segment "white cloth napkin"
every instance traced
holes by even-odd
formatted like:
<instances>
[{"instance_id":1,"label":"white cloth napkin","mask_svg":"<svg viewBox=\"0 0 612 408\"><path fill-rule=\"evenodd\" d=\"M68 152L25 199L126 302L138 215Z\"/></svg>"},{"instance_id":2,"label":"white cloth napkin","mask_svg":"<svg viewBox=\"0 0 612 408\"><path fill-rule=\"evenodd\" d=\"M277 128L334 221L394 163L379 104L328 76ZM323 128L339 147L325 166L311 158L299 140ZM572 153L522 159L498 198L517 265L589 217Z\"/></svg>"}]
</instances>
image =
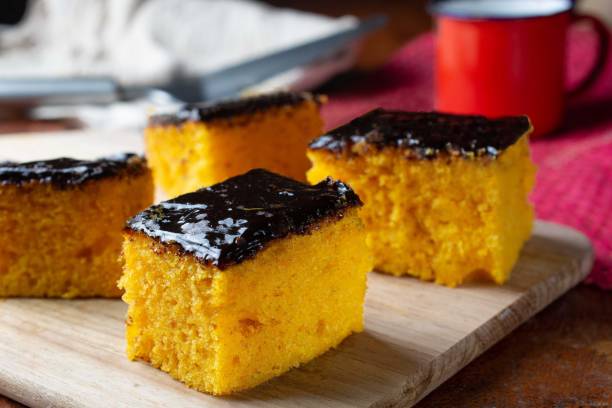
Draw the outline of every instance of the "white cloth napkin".
<instances>
[{"instance_id":1,"label":"white cloth napkin","mask_svg":"<svg viewBox=\"0 0 612 408\"><path fill-rule=\"evenodd\" d=\"M325 36L356 24L357 20L353 17L332 18L295 10L275 8L259 2L246 0L31 0L24 19L18 26L0 29L0 78L44 77L111 76L124 85L132 85L161 83L177 74L195 74L209 72L262 55L287 48ZM102 106L44 107L36 110L35 117L46 118L74 116L92 127L143 127L150 112L169 109L168 101L141 100ZM250 93L280 89L301 90L310 89L338 72L349 68L354 62L355 52L352 47L333 58L309 67L300 67L273 78L250 89Z\"/></svg>"},{"instance_id":2,"label":"white cloth napkin","mask_svg":"<svg viewBox=\"0 0 612 408\"><path fill-rule=\"evenodd\" d=\"M0 76L5 77L100 75L110 75L124 84L143 84L161 82L176 73L203 73L330 34L355 23L355 18L349 17L336 19L293 10L275 8L258 2L243 0L32 0L23 23L16 27L0 31Z\"/></svg>"}]
</instances>

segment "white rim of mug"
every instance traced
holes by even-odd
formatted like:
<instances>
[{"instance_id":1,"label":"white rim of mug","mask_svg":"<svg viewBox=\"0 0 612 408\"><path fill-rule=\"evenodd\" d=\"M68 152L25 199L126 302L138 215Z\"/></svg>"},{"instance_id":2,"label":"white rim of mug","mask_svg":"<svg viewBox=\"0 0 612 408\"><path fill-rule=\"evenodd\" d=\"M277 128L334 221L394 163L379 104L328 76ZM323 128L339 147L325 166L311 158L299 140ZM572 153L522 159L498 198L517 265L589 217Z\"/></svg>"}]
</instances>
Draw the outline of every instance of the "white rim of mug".
<instances>
[{"instance_id":1,"label":"white rim of mug","mask_svg":"<svg viewBox=\"0 0 612 408\"><path fill-rule=\"evenodd\" d=\"M442 16L465 20L515 20L548 17L565 13L571 11L574 7L574 2L571 0L431 0L427 7L428 12L434 16ZM531 10L526 10L522 12L504 12L499 10L495 11L492 7L498 7L503 5L504 7L511 6L516 9L516 6L525 7Z\"/></svg>"}]
</instances>

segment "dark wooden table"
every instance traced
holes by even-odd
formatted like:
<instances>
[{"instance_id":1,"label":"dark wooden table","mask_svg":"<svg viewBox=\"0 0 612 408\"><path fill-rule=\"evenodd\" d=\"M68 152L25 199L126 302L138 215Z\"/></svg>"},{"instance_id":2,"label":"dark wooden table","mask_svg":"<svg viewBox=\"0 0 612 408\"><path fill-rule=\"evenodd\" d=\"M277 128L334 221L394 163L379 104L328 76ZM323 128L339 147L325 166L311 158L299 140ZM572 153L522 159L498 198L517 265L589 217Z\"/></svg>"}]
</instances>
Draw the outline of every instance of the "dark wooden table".
<instances>
[{"instance_id":1,"label":"dark wooden table","mask_svg":"<svg viewBox=\"0 0 612 408\"><path fill-rule=\"evenodd\" d=\"M587 285L580 285L559 299L465 368L418 404L418 408L433 407L560 407L612 407L612 294ZM382 11L391 17L389 26L366 41L359 62L359 69L373 68L383 62L389 54L415 35L430 28L431 23L424 10L424 0L398 0L337 2L326 0L270 0L277 5L300 8L331 15L353 14L363 16ZM26 129L31 130L52 129L65 124L18 122L0 122L0 132L11 132ZM20 405L0 396L0 408L14 408ZM335 86L351 86L346 80Z\"/></svg>"}]
</instances>

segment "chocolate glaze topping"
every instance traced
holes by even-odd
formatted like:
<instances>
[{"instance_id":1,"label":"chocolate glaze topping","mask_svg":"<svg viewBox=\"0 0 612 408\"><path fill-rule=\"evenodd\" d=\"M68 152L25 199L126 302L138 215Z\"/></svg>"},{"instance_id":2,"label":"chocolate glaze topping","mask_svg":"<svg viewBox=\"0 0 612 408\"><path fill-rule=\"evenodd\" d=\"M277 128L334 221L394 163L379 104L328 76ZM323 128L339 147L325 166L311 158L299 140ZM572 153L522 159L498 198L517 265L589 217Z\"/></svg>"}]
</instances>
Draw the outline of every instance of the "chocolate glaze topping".
<instances>
[{"instance_id":1,"label":"chocolate glaze topping","mask_svg":"<svg viewBox=\"0 0 612 408\"><path fill-rule=\"evenodd\" d=\"M359 144L380 149L387 147L405 149L412 157L423 158L433 158L442 153L467 156L488 156L495 157L508 147L512 145L532 127L527 116L517 116L489 119L483 116L469 115L458 115L433 112L410 112L376 109L359 117L345 125L335 129L311 142L309 148L313 150L323 149L337 153L354 152L352 147Z\"/></svg>"},{"instance_id":2,"label":"chocolate glaze topping","mask_svg":"<svg viewBox=\"0 0 612 408\"><path fill-rule=\"evenodd\" d=\"M61 158L50 160L27 162L23 163L7 162L0 163L0 185L21 185L32 182L45 183L61 188L66 188L79 185L91 180L105 178L123 174L134 175L140 174L146 170L146 160L132 152L94 160L77 160L69 158Z\"/></svg>"},{"instance_id":3,"label":"chocolate glaze topping","mask_svg":"<svg viewBox=\"0 0 612 408\"><path fill-rule=\"evenodd\" d=\"M150 207L127 222L127 229L143 233L163 243L174 244L182 251L193 255L201 262L224 269L254 256L271 241L285 237L290 234L306 234L323 219L330 217L342 217L346 209L361 205L359 198L346 184L328 179L314 186L307 185L262 169L255 169L215 185L192 192Z\"/></svg>"},{"instance_id":4,"label":"chocolate glaze topping","mask_svg":"<svg viewBox=\"0 0 612 408\"><path fill-rule=\"evenodd\" d=\"M218 102L213 104L209 103L189 104L182 107L178 112L171 114L162 114L152 116L149 121L149 125L176 125L186 122L204 122L216 120L228 120L243 115L249 115L279 107L297 105L306 101L313 101L320 104L325 98L307 93L277 92L279 93L266 94Z\"/></svg>"}]
</instances>

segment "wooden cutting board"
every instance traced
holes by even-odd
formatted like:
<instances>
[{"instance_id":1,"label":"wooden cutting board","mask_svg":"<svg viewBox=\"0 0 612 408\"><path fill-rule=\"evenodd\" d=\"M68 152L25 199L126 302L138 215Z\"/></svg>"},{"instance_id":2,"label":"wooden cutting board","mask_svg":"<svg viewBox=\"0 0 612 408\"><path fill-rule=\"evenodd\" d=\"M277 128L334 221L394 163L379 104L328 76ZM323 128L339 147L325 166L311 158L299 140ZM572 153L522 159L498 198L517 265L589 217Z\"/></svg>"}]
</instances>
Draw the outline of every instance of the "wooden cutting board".
<instances>
[{"instance_id":1,"label":"wooden cutting board","mask_svg":"<svg viewBox=\"0 0 612 408\"><path fill-rule=\"evenodd\" d=\"M409 278L398 278L375 273L369 275L365 311L366 327L363 333L352 335L338 347L306 365L247 392L230 397L213 397L193 391L163 373L140 362L130 362L124 357L123 322L126 306L119 300L52 300L16 299L0 300L0 393L30 406L61 407L189 407L196 406L219 407L367 407L411 406L519 325L583 279L590 270L593 260L592 248L587 238L572 229L538 221L532 237L524 248L509 283L503 286L475 283L452 289ZM22 160L63 155L86 157L126 150L140 150L140 140L133 135L117 134L101 136L72 133L53 136L23 136L0 138L0 157Z\"/></svg>"}]
</instances>

